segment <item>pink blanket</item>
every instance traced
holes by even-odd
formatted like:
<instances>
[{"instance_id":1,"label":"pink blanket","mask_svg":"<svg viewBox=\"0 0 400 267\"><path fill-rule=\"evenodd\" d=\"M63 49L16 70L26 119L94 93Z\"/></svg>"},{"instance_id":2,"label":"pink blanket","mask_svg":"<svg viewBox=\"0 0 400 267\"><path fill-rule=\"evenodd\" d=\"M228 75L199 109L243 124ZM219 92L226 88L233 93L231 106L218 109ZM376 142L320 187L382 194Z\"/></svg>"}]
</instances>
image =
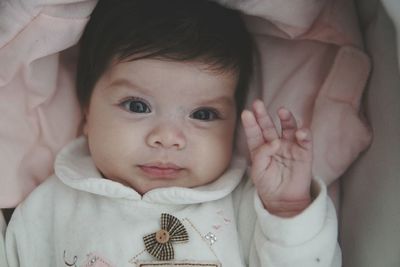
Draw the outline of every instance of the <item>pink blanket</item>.
<instances>
[{"instance_id":1,"label":"pink blanket","mask_svg":"<svg viewBox=\"0 0 400 267\"><path fill-rule=\"evenodd\" d=\"M256 72L248 102L256 96L262 97L272 112L281 106L289 107L301 121L312 128L315 141L315 154L314 174L320 176L329 184L338 178L368 145L371 139L370 131L360 115L360 101L370 68L368 59L362 51L361 40L354 9L349 0L301 0L297 1L283 0L217 0L223 4L243 11L249 28L255 37L259 54ZM65 143L77 136L81 115L74 94L74 74L77 50L74 46L78 41L88 17L96 2L92 0L1 0L0 5L0 115L0 166L3 172L0 181L0 208L15 206L51 173L54 156ZM243 149L243 136L239 140L239 148Z\"/></svg>"}]
</instances>

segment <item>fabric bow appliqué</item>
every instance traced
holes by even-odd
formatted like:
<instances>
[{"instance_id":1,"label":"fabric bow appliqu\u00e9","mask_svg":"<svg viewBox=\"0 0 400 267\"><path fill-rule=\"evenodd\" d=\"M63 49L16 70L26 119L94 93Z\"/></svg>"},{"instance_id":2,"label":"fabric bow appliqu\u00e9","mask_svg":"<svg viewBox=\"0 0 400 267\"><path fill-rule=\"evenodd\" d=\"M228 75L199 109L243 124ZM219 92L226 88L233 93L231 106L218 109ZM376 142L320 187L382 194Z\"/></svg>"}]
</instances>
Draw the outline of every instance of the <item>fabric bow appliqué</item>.
<instances>
[{"instance_id":1,"label":"fabric bow appliqu\u00e9","mask_svg":"<svg viewBox=\"0 0 400 267\"><path fill-rule=\"evenodd\" d=\"M183 224L175 217L169 214L163 213L161 216L161 230L151 234L147 235L143 238L146 250L150 254L159 260L170 260L174 259L174 250L172 244L174 243L187 242L189 239L188 234Z\"/></svg>"}]
</instances>

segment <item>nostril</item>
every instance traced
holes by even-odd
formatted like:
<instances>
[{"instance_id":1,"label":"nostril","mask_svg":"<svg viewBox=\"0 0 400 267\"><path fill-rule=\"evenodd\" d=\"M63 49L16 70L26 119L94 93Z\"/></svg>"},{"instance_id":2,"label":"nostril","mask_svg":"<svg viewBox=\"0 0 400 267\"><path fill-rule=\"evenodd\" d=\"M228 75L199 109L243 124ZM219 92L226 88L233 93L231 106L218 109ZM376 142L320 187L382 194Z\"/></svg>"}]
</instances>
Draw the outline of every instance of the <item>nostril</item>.
<instances>
[{"instance_id":1,"label":"nostril","mask_svg":"<svg viewBox=\"0 0 400 267\"><path fill-rule=\"evenodd\" d=\"M157 148L174 149L180 150L186 146L186 140L180 128L169 126L171 125L165 125L162 127L158 127L152 130L147 137L147 144L151 147Z\"/></svg>"}]
</instances>

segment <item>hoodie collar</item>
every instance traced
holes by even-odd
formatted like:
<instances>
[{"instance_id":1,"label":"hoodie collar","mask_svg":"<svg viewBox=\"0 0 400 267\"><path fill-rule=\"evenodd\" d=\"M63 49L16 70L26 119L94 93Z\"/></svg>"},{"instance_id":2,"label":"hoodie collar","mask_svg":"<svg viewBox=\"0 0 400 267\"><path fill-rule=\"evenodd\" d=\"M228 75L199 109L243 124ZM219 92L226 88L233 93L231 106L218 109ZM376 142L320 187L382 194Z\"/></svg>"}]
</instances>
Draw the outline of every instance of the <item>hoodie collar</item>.
<instances>
[{"instance_id":1,"label":"hoodie collar","mask_svg":"<svg viewBox=\"0 0 400 267\"><path fill-rule=\"evenodd\" d=\"M246 161L242 158L234 156L229 167L222 176L215 181L209 184L193 188L173 187L153 189L142 196L133 189L117 182L103 178L94 163L90 155L86 138L83 136L74 140L62 149L56 158L55 165L55 174L66 185L78 190L112 198L116 198L132 200L140 200L152 203L173 204L192 204L216 200L224 197L231 193L240 182L246 168Z\"/></svg>"}]
</instances>

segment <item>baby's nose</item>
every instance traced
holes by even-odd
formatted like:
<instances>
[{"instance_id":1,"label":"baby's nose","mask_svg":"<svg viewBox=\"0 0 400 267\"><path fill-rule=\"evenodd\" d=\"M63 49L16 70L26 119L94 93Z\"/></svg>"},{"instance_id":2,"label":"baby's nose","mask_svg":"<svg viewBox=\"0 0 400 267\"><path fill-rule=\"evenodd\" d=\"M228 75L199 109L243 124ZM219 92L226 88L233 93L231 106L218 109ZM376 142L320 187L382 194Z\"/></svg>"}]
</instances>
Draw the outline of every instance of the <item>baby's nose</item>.
<instances>
[{"instance_id":1,"label":"baby's nose","mask_svg":"<svg viewBox=\"0 0 400 267\"><path fill-rule=\"evenodd\" d=\"M186 145L186 139L182 130L177 126L170 124L164 123L157 126L151 131L147 137L147 142L149 146L157 148L175 148L179 150L183 149Z\"/></svg>"}]
</instances>

